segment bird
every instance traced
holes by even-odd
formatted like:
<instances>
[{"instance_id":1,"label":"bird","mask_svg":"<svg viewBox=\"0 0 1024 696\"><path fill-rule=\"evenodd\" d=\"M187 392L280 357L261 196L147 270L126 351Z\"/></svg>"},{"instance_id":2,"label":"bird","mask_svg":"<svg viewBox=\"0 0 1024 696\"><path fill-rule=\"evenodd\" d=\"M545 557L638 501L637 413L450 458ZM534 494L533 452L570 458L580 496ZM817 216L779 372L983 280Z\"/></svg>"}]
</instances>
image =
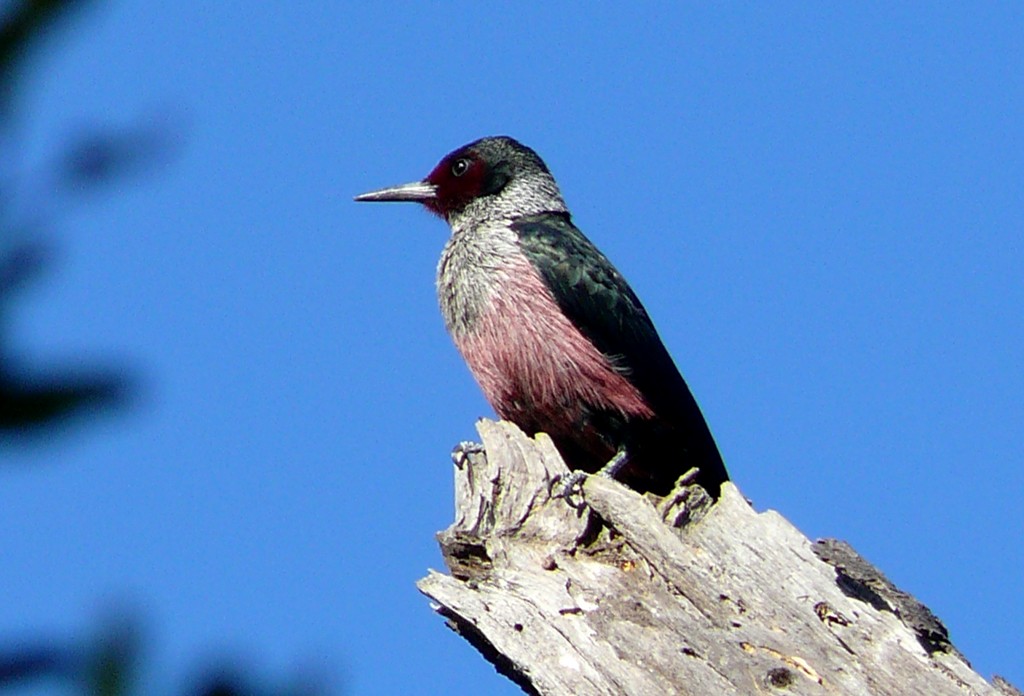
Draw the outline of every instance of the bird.
<instances>
[{"instance_id":1,"label":"bird","mask_svg":"<svg viewBox=\"0 0 1024 696\"><path fill-rule=\"evenodd\" d=\"M611 262L574 224L551 170L533 149L506 135L481 138L448 153L423 180L356 195L358 202L417 202L447 222L451 230L437 267L436 286L445 327L498 417L512 422L529 435L546 432L572 471L605 474L644 494L668 495L682 474L697 466L696 481L716 500L729 477L721 455L700 408L635 292Z\"/></svg>"}]
</instances>

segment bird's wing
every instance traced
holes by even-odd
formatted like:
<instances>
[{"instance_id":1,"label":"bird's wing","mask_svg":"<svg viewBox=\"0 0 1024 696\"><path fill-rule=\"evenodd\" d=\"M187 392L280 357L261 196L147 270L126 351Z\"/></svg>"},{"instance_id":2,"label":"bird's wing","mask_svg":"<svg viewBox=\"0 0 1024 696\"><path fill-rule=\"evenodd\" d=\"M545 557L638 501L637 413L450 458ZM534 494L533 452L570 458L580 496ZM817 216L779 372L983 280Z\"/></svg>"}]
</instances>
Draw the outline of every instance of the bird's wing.
<instances>
[{"instance_id":1,"label":"bird's wing","mask_svg":"<svg viewBox=\"0 0 1024 696\"><path fill-rule=\"evenodd\" d=\"M539 273L560 307L573 323L616 367L641 393L655 411L665 415L682 415L696 408L692 395L667 351L645 309L627 282L608 260L571 222L565 214L544 214L526 217L513 224L523 250Z\"/></svg>"}]
</instances>

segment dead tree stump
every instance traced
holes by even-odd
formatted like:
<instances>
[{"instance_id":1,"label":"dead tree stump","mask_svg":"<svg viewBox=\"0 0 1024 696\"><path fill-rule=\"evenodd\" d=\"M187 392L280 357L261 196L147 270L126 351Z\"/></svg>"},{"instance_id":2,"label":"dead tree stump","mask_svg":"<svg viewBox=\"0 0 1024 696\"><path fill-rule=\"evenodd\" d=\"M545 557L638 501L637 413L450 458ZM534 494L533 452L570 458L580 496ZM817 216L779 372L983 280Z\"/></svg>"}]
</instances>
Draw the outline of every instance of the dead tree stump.
<instances>
[{"instance_id":1,"label":"dead tree stump","mask_svg":"<svg viewBox=\"0 0 1024 696\"><path fill-rule=\"evenodd\" d=\"M730 482L714 506L701 488L683 483L667 498L644 497L614 481L590 476L583 485L584 506L578 510L551 494L568 471L548 437L528 438L512 424L481 421L478 426L487 453L471 454L456 469L456 521L438 536L450 576L433 571L417 585L451 626L528 693L554 695L770 694L963 696L1012 694L1013 687L998 679L990 686L951 646L940 621L841 542L812 543L775 511L755 512Z\"/></svg>"}]
</instances>

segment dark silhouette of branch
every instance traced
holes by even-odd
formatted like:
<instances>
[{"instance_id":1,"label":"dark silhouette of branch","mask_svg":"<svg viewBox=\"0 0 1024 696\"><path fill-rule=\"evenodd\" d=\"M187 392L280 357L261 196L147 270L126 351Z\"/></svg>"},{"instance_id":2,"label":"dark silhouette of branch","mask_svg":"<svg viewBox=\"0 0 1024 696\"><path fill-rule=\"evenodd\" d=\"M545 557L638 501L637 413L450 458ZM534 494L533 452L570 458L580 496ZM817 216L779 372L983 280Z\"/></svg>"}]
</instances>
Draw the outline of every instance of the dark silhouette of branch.
<instances>
[{"instance_id":1,"label":"dark silhouette of branch","mask_svg":"<svg viewBox=\"0 0 1024 696\"><path fill-rule=\"evenodd\" d=\"M22 59L35 44L54 28L56 24L72 11L79 9L89 4L88 0L36 0L15 3L0 28L0 116L4 116L9 109L12 99L12 92L22 65Z\"/></svg>"}]
</instances>

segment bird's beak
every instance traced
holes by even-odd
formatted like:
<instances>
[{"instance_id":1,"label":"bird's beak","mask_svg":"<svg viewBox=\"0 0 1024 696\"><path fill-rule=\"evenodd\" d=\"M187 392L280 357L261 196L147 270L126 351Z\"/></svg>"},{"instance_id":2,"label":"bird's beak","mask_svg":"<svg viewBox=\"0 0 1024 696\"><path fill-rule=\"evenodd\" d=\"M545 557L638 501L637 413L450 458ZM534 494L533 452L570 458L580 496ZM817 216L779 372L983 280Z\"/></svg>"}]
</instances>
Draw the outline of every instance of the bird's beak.
<instances>
[{"instance_id":1,"label":"bird's beak","mask_svg":"<svg viewBox=\"0 0 1024 696\"><path fill-rule=\"evenodd\" d=\"M355 196L354 200L361 202L365 201L400 202L425 202L436 198L436 188L433 184L421 181L399 185L369 192Z\"/></svg>"}]
</instances>

